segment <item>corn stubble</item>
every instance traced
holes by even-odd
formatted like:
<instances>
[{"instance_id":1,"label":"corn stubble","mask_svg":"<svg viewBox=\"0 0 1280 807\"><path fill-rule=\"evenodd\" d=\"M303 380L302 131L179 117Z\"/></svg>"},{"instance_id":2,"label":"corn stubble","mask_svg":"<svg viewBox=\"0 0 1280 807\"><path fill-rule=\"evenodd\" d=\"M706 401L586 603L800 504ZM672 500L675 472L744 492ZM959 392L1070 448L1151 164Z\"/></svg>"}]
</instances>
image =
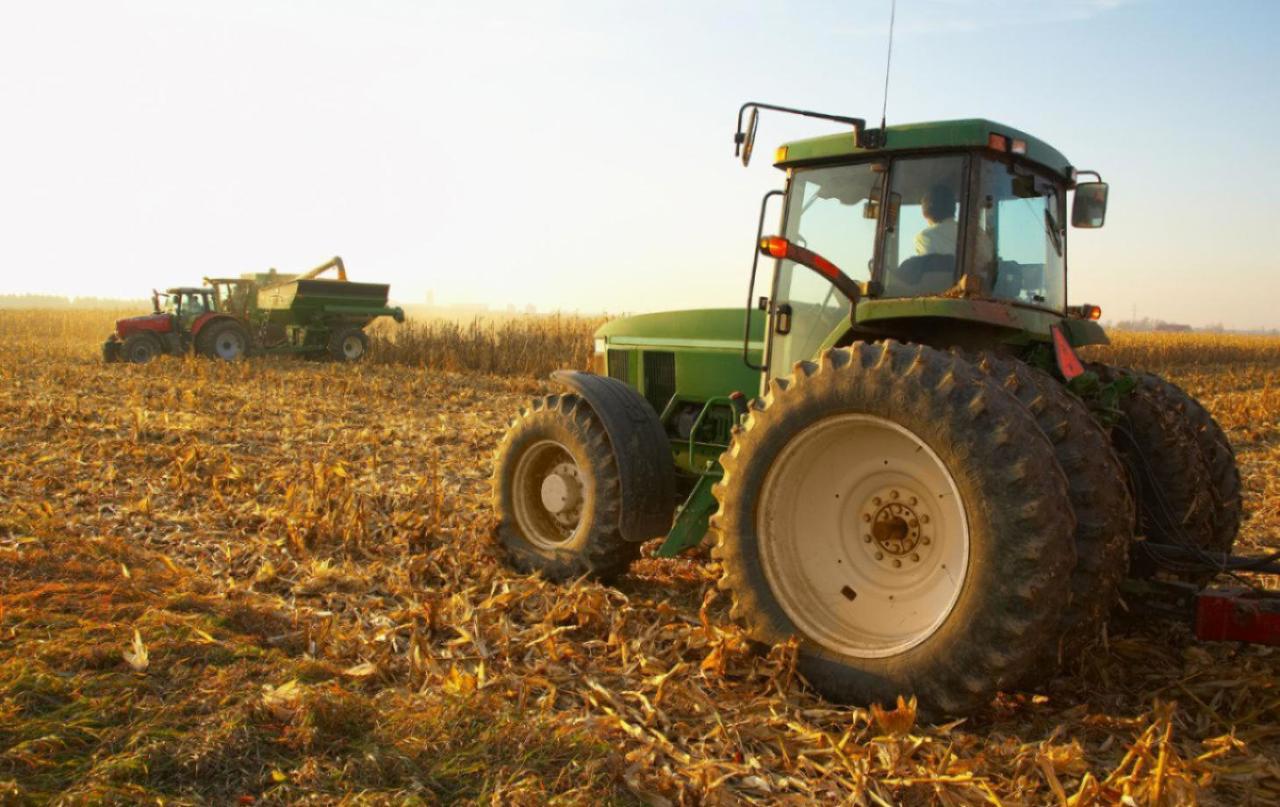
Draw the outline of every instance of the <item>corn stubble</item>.
<instances>
[{"instance_id":1,"label":"corn stubble","mask_svg":"<svg viewBox=\"0 0 1280 807\"><path fill-rule=\"evenodd\" d=\"M273 359L231 364L168 358L146 366L102 365L94 352L114 312L0 312L0 584L0 802L210 802L629 803L1096 804L1273 803L1280 798L1280 655L1267 649L1193 643L1179 623L1116 618L1108 643L1088 650L1042 692L1004 695L985 716L955 724L921 724L909 700L862 709L831 706L807 694L794 668L793 646L755 655L726 618L713 566L645 558L616 588L584 583L556 586L509 572L498 562L488 498L489 460L513 410L541 390L549 368L586 365L594 322L565 317L471 323L411 322L406 330L377 333L371 363L354 367ZM1260 550L1280 525L1280 341L1239 337L1125 335L1094 357L1164 372L1207 404L1238 446L1250 514L1240 546Z\"/></svg>"}]
</instances>

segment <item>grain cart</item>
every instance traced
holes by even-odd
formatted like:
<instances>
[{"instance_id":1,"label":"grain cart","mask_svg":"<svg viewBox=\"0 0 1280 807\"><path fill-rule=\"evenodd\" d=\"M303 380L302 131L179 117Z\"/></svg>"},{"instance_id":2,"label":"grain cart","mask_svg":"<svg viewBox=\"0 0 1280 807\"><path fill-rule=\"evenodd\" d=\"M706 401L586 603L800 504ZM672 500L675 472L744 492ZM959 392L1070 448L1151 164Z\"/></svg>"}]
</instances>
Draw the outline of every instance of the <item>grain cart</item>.
<instances>
[{"instance_id":1,"label":"grain cart","mask_svg":"<svg viewBox=\"0 0 1280 807\"><path fill-rule=\"evenodd\" d=\"M665 536L658 553L667 557L698 546L709 532L734 621L763 646L798 637L800 670L828 699L861 703L914 693L933 714L971 712L997 691L1029 682L1100 633L1126 572L1200 577L1226 565L1241 517L1240 483L1231 446L1208 413L1180 389L1156 376L1082 363L1075 349L1107 342L1096 305L1067 303L1067 216L1079 229L1103 226L1108 186L1036 137L992 120L972 119L869 128L859 119L750 102L740 109L735 144L745 166L751 157L761 108L835 121L848 131L783 145L775 155L785 186L763 197L745 308L648 314L610 321L596 333L594 373L559 371L552 377L564 390L534 401L512 424L497 453L493 475L498 539L513 566L562 581L584 575L607 580L624 573L646 540ZM760 255L773 261L767 296L754 299ZM768 208L780 206L779 235L765 235Z\"/></svg>"},{"instance_id":2,"label":"grain cart","mask_svg":"<svg viewBox=\"0 0 1280 807\"><path fill-rule=\"evenodd\" d=\"M162 353L181 354L193 350L200 355L232 361L250 354L292 353L350 362L364 358L369 344L363 328L379 316L389 316L402 323L405 316L400 308L387 306L389 285L349 282L342 259L337 257L301 276L270 272L246 274L239 278L205 278L206 287L170 289L163 293L153 292L154 314L117 321L116 330L102 347L105 361L145 362ZM318 277L329 270L336 270L337 280Z\"/></svg>"}]
</instances>

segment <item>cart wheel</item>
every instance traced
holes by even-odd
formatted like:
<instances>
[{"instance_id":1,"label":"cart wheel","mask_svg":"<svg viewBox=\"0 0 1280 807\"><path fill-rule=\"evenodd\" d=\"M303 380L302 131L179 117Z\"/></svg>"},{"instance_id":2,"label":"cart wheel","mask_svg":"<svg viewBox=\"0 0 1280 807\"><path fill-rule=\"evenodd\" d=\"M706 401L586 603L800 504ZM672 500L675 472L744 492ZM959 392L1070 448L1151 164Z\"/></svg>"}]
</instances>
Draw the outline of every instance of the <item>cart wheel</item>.
<instances>
[{"instance_id":1,"label":"cart wheel","mask_svg":"<svg viewBox=\"0 0 1280 807\"><path fill-rule=\"evenodd\" d=\"M329 342L329 352L333 359L342 362L358 362L364 358L368 350L368 338L362 329L353 327L335 331Z\"/></svg>"}]
</instances>

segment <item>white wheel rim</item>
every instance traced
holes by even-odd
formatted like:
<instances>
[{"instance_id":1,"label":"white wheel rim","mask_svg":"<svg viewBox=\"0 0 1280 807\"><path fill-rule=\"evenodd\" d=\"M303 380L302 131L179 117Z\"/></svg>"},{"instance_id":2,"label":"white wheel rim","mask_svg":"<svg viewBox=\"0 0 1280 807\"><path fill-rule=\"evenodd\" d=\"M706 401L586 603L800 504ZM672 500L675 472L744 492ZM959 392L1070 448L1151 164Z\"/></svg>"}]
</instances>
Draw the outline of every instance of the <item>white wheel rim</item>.
<instances>
[{"instance_id":1,"label":"white wheel rim","mask_svg":"<svg viewBox=\"0 0 1280 807\"><path fill-rule=\"evenodd\" d=\"M572 539L580 526L582 510L590 495L589 486L572 455L562 444L552 440L545 440L534 444L519 458L513 473L513 511L519 530L530 543L544 549L558 549Z\"/></svg>"},{"instance_id":2,"label":"white wheel rim","mask_svg":"<svg viewBox=\"0 0 1280 807\"><path fill-rule=\"evenodd\" d=\"M215 352L219 358L226 360L232 360L240 357L243 352L243 341L237 332L229 330L217 335L215 342Z\"/></svg>"},{"instance_id":3,"label":"white wheel rim","mask_svg":"<svg viewBox=\"0 0 1280 807\"><path fill-rule=\"evenodd\" d=\"M359 358L363 352L363 343L358 335L352 334L344 338L342 344L342 351L345 358L349 360L354 360Z\"/></svg>"},{"instance_id":4,"label":"white wheel rim","mask_svg":"<svg viewBox=\"0 0 1280 807\"><path fill-rule=\"evenodd\" d=\"M786 445L766 475L757 509L760 559L768 582L782 609L806 638L831 651L853 657L876 658L900 654L928 639L942 626L957 601L965 582L969 553L969 533L964 506L953 477L935 452L910 430L882 418L858 413L828 417L806 428Z\"/></svg>"}]
</instances>

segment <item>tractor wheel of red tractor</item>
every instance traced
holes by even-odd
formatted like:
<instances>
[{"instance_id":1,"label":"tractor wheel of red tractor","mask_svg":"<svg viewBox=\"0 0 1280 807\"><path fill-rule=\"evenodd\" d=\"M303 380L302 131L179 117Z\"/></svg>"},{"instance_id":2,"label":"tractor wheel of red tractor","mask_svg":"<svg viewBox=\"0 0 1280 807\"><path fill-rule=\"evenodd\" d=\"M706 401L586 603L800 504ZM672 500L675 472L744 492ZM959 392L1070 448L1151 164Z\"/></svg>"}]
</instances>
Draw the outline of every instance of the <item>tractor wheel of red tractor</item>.
<instances>
[{"instance_id":1,"label":"tractor wheel of red tractor","mask_svg":"<svg viewBox=\"0 0 1280 807\"><path fill-rule=\"evenodd\" d=\"M232 320L224 320L210 325L199 335L199 353L208 357L229 361L234 361L242 358L247 354L249 342L248 334L242 325Z\"/></svg>"},{"instance_id":2,"label":"tractor wheel of red tractor","mask_svg":"<svg viewBox=\"0 0 1280 807\"><path fill-rule=\"evenodd\" d=\"M137 333L128 337L124 342L121 351L122 359L128 362L141 364L149 362L161 353L161 346L155 337L147 333Z\"/></svg>"}]
</instances>

